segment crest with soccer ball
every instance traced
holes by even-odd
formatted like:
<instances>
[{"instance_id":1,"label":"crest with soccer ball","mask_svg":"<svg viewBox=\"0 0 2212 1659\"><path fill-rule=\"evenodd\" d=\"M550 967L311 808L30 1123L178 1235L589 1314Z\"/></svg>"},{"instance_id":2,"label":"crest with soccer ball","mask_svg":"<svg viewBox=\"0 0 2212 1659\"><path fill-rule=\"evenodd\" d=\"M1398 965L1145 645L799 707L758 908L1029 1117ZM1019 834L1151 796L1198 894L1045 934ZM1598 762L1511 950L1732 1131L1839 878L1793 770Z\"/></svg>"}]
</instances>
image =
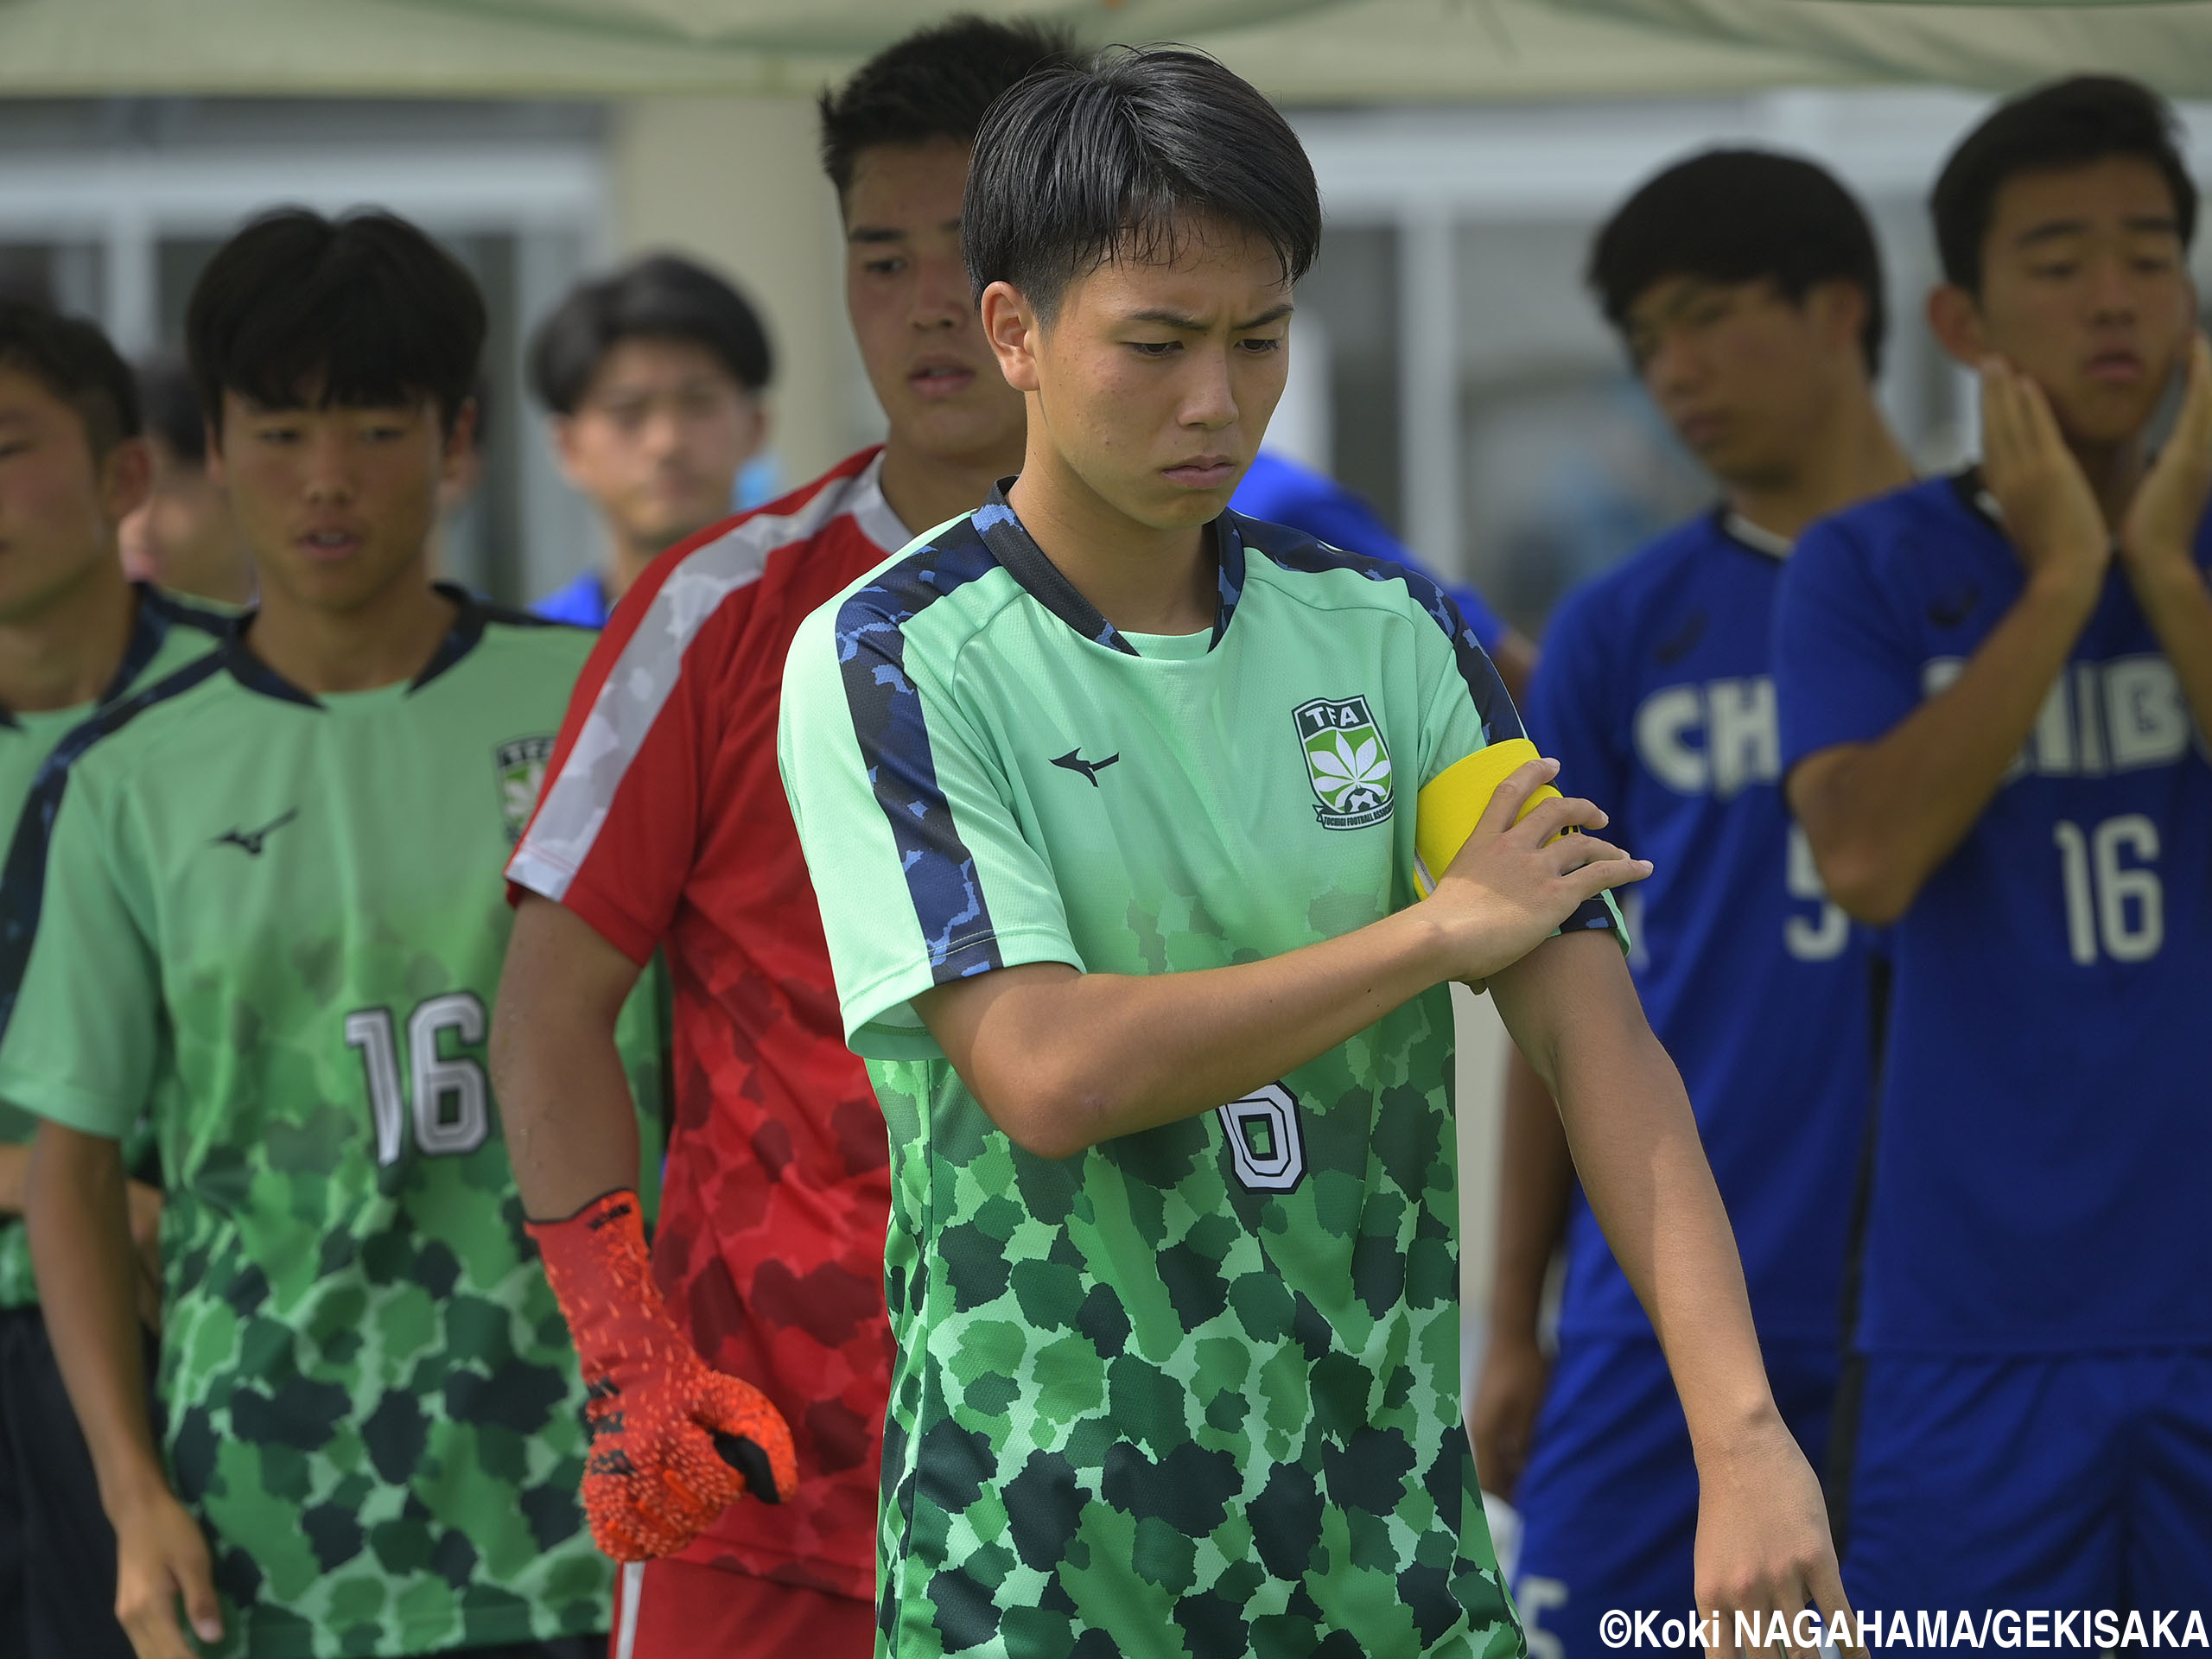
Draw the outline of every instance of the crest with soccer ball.
<instances>
[{"instance_id":1,"label":"crest with soccer ball","mask_svg":"<svg viewBox=\"0 0 2212 1659\"><path fill-rule=\"evenodd\" d=\"M1293 711L1314 796L1317 819L1325 829L1350 830L1388 821L1393 808L1392 766L1387 744L1363 696L1339 699L1317 698L1300 705Z\"/></svg>"}]
</instances>

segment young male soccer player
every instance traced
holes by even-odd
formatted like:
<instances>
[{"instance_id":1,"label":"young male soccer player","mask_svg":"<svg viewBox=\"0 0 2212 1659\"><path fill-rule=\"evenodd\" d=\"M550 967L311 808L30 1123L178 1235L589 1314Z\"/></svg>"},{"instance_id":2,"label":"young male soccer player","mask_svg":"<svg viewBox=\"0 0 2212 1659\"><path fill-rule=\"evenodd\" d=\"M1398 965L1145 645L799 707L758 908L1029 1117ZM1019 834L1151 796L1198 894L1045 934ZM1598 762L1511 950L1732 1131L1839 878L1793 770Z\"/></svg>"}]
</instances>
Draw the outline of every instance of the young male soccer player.
<instances>
[{"instance_id":1,"label":"young male soccer player","mask_svg":"<svg viewBox=\"0 0 2212 1659\"><path fill-rule=\"evenodd\" d=\"M961 201L974 131L993 101L1032 69L1065 58L1048 34L969 20L923 32L887 49L823 104L823 155L848 232L847 301L865 364L888 418L889 439L775 505L717 526L657 562L607 634L577 690L540 810L509 868L521 898L494 1041L495 1067L528 1209L591 1378L620 1393L626 1419L650 1405L657 1427L626 1448L633 1473L595 1472L585 1494L601 1545L626 1562L617 1640L637 1659L726 1653L857 1656L874 1645L875 1510L892 1356L881 1285L888 1187L884 1127L861 1065L845 1048L818 912L772 759L784 657L802 617L927 526L976 504L1021 462L1024 404L1003 382L975 317L961 256ZM674 979L677 1116L651 1281L613 1171L632 1160L629 1110L608 1034L612 1010L658 945ZM709 1367L758 1385L789 1421L799 1483L777 1509L727 1502L739 1483L710 1452ZM645 1360L623 1358L614 1313L658 1333Z\"/></svg>"},{"instance_id":2,"label":"young male soccer player","mask_svg":"<svg viewBox=\"0 0 2212 1659\"><path fill-rule=\"evenodd\" d=\"M141 1659L183 1659L176 1602L209 1653L257 1659L474 1651L550 1659L607 1627L611 1583L574 1497L585 1455L582 1378L527 1239L483 1070L487 1007L508 929L498 867L524 817L588 636L491 611L425 574L439 485L461 439L485 313L467 273L410 225L372 213L333 223L296 209L258 219L219 250L193 292L186 325L213 457L257 563L263 601L219 649L124 700L68 737L37 783L7 882L10 906L35 912L35 938L0 1056L0 1095L43 1116L35 1153L29 1223L49 1327L118 1539L117 1608ZM146 1425L118 1138L150 1110L165 1178L162 1452Z\"/></svg>"},{"instance_id":3,"label":"young male soccer player","mask_svg":"<svg viewBox=\"0 0 2212 1659\"><path fill-rule=\"evenodd\" d=\"M213 649L227 623L127 582L117 555L118 531L147 494L150 467L132 374L96 327L19 301L0 301L0 820L13 829L40 766L60 740L99 709ZM34 1118L0 1100L0 1650L29 1659L103 1659L130 1651L114 1615L114 1548L84 1443L61 1385L40 1309L23 1223ZM136 1258L137 1310L155 1313L161 1192L134 1178L124 1187ZM26 940L12 883L0 888L0 956L18 955Z\"/></svg>"},{"instance_id":4,"label":"young male soccer player","mask_svg":"<svg viewBox=\"0 0 2212 1659\"><path fill-rule=\"evenodd\" d=\"M605 560L537 605L540 615L589 627L602 626L613 607L658 553L728 516L740 470L765 442L768 419L761 400L773 373L769 340L753 309L727 282L685 259L660 254L576 288L540 326L530 352L533 390L551 413L550 430L563 474L594 505L606 541Z\"/></svg>"},{"instance_id":5,"label":"young male soccer player","mask_svg":"<svg viewBox=\"0 0 2212 1659\"><path fill-rule=\"evenodd\" d=\"M880 1574L884 1649L894 1654L1463 1653L1519 1637L1491 1557L1459 1409L1450 980L1488 982L1517 1038L1559 1087L1594 1197L1670 1348L1706 1473L1702 1596L1762 1610L1842 1607L1815 1481L1769 1397L1726 1227L1680 1084L1638 1011L1603 893L1649 869L1591 836L1545 839L1603 814L1556 798L1507 829L1551 766L1532 760L1503 785L1427 903L1414 900L1416 798L1440 773L1520 730L1510 703L1453 605L1419 577L1224 511L1281 391L1292 283L1311 261L1321 226L1313 175L1288 125L1250 86L1197 54L1155 49L1033 77L997 105L979 136L962 222L986 334L1030 408L1024 469L1009 491L933 531L805 620L788 663L779 752L825 920L845 1022L888 1117L894 1168L887 1284L899 1356L887 1442Z\"/></svg>"},{"instance_id":6,"label":"young male soccer player","mask_svg":"<svg viewBox=\"0 0 2212 1659\"><path fill-rule=\"evenodd\" d=\"M1776 663L1786 791L1837 902L1891 931L1895 969L1864 1243L1856 1426L1839 1409L1836 1499L1855 1593L1878 1608L2185 1609L2212 1574L2212 1132L2202 1103L2212 1061L2212 543L2202 523L2212 468L2212 356L2195 336L2195 298L2185 261L2197 203L2164 104L2133 82L2077 78L2004 104L1953 152L1931 198L1944 276L1929 315L1947 352L1982 375L1982 465L1857 507L1809 531L1787 569L1778 603ZM2177 426L2153 459L2145 431L2177 376L2187 385Z\"/></svg>"},{"instance_id":7,"label":"young male soccer player","mask_svg":"<svg viewBox=\"0 0 2212 1659\"><path fill-rule=\"evenodd\" d=\"M1793 539L1817 517L1910 481L1911 470L1873 397L1885 323L1878 252L1864 213L1834 178L1808 162L1753 150L1719 150L1679 163L1642 187L1597 235L1589 279L1656 404L1721 486L1723 503L1568 597L1554 620L1528 714L1530 730L1656 869L1635 892L1638 946L1631 966L1646 1015L1683 1076L1744 1262L1761 1350L1784 1421L1817 1466L1834 1388L1847 1215L1869 1093L1872 1031L1866 937L1826 896L1781 797L1770 646L1774 596ZM1579 1195L1558 1115L1534 1069L1516 1053L1508 1077L1497 1278L1471 1428L1485 1485L1516 1501L1525 1527L1515 1592L1523 1617L1576 1656L1599 1653L1599 1618L1610 1608L1676 1610L1690 1594L1699 1488L1694 1449L1651 1325ZM1537 1315L1549 1261L1565 1235L1569 1257L1555 1367L1537 1349Z\"/></svg>"},{"instance_id":8,"label":"young male soccer player","mask_svg":"<svg viewBox=\"0 0 2212 1659\"><path fill-rule=\"evenodd\" d=\"M152 461L152 479L144 500L120 528L120 546L124 568L133 579L156 583L172 592L237 607L249 603L255 588L251 564L225 490L209 476L207 463L205 418L188 367L181 359L164 354L140 365L137 378Z\"/></svg>"}]
</instances>

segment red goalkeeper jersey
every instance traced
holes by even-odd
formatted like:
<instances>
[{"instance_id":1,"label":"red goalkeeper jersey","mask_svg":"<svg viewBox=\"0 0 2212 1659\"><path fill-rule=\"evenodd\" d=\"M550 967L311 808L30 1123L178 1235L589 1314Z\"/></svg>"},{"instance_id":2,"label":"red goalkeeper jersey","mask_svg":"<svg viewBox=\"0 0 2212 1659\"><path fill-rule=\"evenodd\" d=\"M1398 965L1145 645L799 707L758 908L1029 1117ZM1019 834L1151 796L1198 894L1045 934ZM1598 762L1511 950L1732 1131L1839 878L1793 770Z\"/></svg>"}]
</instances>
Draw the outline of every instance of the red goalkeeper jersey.
<instances>
[{"instance_id":1,"label":"red goalkeeper jersey","mask_svg":"<svg viewBox=\"0 0 2212 1659\"><path fill-rule=\"evenodd\" d=\"M760 1388L790 1422L798 1453L799 1488L780 1508L743 1500L726 1511L683 1559L872 1600L880 1444L893 1351L881 1289L889 1195L886 1128L864 1069L845 1046L823 925L777 769L778 697L786 651L801 620L909 539L879 489L880 453L867 450L779 501L717 524L659 556L615 612L575 690L534 817L507 868L511 884L563 903L639 965L663 947L674 988L674 1122L652 1259L668 1306L708 1362Z\"/></svg>"}]
</instances>

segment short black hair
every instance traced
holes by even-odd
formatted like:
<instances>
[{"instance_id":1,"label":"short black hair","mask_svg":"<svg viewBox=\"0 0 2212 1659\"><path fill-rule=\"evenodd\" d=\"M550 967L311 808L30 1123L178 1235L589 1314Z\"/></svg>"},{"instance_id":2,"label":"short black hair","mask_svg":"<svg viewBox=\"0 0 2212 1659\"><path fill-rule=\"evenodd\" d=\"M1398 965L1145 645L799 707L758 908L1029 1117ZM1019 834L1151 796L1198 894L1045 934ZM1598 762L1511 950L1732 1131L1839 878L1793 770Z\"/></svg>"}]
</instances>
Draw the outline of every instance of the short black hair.
<instances>
[{"instance_id":1,"label":"short black hair","mask_svg":"<svg viewBox=\"0 0 2212 1659\"><path fill-rule=\"evenodd\" d=\"M1860 204L1827 170L1808 161L1753 148L1710 149L1669 167L1641 186L1599 231L1592 247L1585 278L1613 327L1626 334L1631 308L1656 283L1681 276L1723 284L1768 280L1793 305L1820 283L1840 280L1859 287L1866 304L1859 345L1869 376L1878 373L1887 322L1882 264L1872 228Z\"/></svg>"},{"instance_id":2,"label":"short black hair","mask_svg":"<svg viewBox=\"0 0 2212 1659\"><path fill-rule=\"evenodd\" d=\"M1208 55L1180 48L1109 48L1088 64L1035 73L994 106L977 137L962 213L963 252L975 296L995 281L1007 281L1048 319L1069 283L1119 257L1172 259L1191 218L1217 218L1266 244L1279 259L1285 280L1294 283L1311 267L1323 227L1319 191L1309 159L1281 112L1249 83Z\"/></svg>"},{"instance_id":3,"label":"short black hair","mask_svg":"<svg viewBox=\"0 0 2212 1659\"><path fill-rule=\"evenodd\" d=\"M429 397L449 431L475 383L486 330L486 308L474 280L457 260L415 225L383 211L358 211L333 220L304 208L282 208L258 217L224 245L205 268L188 300L184 333L192 374L207 419L219 431L224 392L232 390L268 408L397 406Z\"/></svg>"},{"instance_id":4,"label":"short black hair","mask_svg":"<svg viewBox=\"0 0 2212 1659\"><path fill-rule=\"evenodd\" d=\"M713 353L739 386L755 394L767 385L772 374L772 351L763 326L753 308L731 284L701 266L671 253L646 256L610 275L579 284L538 327L530 348L529 366L533 391L557 415L573 415L608 352L625 338L650 338L696 343Z\"/></svg>"},{"instance_id":5,"label":"short black hair","mask_svg":"<svg viewBox=\"0 0 2212 1659\"><path fill-rule=\"evenodd\" d=\"M143 423L136 378L100 328L88 321L61 315L47 306L26 300L0 298L0 365L25 373L78 412L92 459L99 463L121 442L139 435Z\"/></svg>"},{"instance_id":6,"label":"short black hair","mask_svg":"<svg viewBox=\"0 0 2212 1659\"><path fill-rule=\"evenodd\" d=\"M850 187L860 152L879 145L915 146L939 138L972 144L988 111L1001 96L1033 71L1071 64L1077 60L1069 35L1058 29L1032 22L999 22L967 14L910 35L868 60L841 88L823 92L818 101L823 165L841 196Z\"/></svg>"},{"instance_id":7,"label":"short black hair","mask_svg":"<svg viewBox=\"0 0 2212 1659\"><path fill-rule=\"evenodd\" d=\"M2162 97L2133 79L2107 76L2078 76L2044 84L1999 105L1959 144L1943 167L1931 194L1929 205L1942 270L1948 283L1978 294L1983 276L1983 253L1998 195L2004 183L2018 174L2076 168L2114 156L2134 156L2154 165L2170 188L2180 241L2186 249L2194 236L2198 194L2181 154L2177 118Z\"/></svg>"},{"instance_id":8,"label":"short black hair","mask_svg":"<svg viewBox=\"0 0 2212 1659\"><path fill-rule=\"evenodd\" d=\"M137 381L148 435L159 439L179 461L194 467L204 466L206 458L206 417L188 365L180 353L164 350L141 361L137 369Z\"/></svg>"}]
</instances>

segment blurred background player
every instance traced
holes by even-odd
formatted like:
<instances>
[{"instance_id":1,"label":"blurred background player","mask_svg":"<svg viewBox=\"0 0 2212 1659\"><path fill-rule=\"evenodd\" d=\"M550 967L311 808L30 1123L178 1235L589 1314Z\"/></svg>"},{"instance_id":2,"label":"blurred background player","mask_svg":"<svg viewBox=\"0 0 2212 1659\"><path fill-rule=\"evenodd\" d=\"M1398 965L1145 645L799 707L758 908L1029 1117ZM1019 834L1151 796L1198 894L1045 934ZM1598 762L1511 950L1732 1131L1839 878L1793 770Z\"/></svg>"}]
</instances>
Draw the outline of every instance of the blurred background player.
<instances>
[{"instance_id":1,"label":"blurred background player","mask_svg":"<svg viewBox=\"0 0 2212 1659\"><path fill-rule=\"evenodd\" d=\"M1444 582L1392 534L1370 502L1351 488L1287 455L1262 448L1255 456L1230 502L1233 510L1254 518L1300 529L1332 546L1402 564L1449 593L1516 702L1525 697L1537 658L1534 645L1497 614L1472 586Z\"/></svg>"},{"instance_id":2,"label":"blurred background player","mask_svg":"<svg viewBox=\"0 0 2212 1659\"><path fill-rule=\"evenodd\" d=\"M1154 48L1034 77L996 105L978 137L963 217L971 283L1004 374L1030 401L1021 475L808 617L791 648L779 749L830 938L844 1019L891 1122L894 1201L887 1278L900 1354L885 1446L880 1652L1462 1654L1520 1649L1522 1635L1496 1571L1460 1414L1450 980L1488 982L1509 1027L1559 1084L1593 1195L1662 1330L1699 1440L1705 1605L1840 1608L1817 1483L1768 1396L1735 1255L1680 1083L1638 1009L1605 892L1651 868L1563 825L1602 826L1590 802L1553 799L1508 829L1556 765L1530 758L1501 786L1426 904L1414 904L1415 797L1521 730L1496 675L1449 600L1418 575L1225 511L1284 388L1292 290L1320 241L1319 192L1295 134L1250 85L1198 54Z\"/></svg>"},{"instance_id":3,"label":"blurred background player","mask_svg":"<svg viewBox=\"0 0 2212 1659\"><path fill-rule=\"evenodd\" d=\"M251 601L255 583L250 557L225 491L207 473L205 418L187 365L180 356L162 353L138 366L137 380L152 465L151 485L142 505L124 521L120 539L124 568L133 580L153 582L175 593L238 607Z\"/></svg>"},{"instance_id":4,"label":"blurred background player","mask_svg":"<svg viewBox=\"0 0 2212 1659\"><path fill-rule=\"evenodd\" d=\"M2050 85L2001 105L1958 145L1930 201L1944 275L1929 315L1947 352L1982 375L1982 464L1847 512L1807 532L1782 582L1775 658L1786 791L1835 900L1867 922L1891 925L1895 970L1865 1233L1856 1413L1839 1408L1832 1491L1860 1606L2183 1609L2212 1578L2212 1122L2203 1108L2212 1064L2212 601L2203 511L2212 474L2212 377L2186 262L2198 203L2165 105L2133 82L2085 78ZM2152 457L2153 419L2177 377L2187 390L2172 433Z\"/></svg>"},{"instance_id":5,"label":"blurred background player","mask_svg":"<svg viewBox=\"0 0 2212 1659\"><path fill-rule=\"evenodd\" d=\"M637 1659L727 1653L860 1656L874 1647L877 1496L892 1353L882 1293L888 1181L885 1124L861 1065L845 1048L822 924L774 763L774 739L785 651L801 618L922 531L976 503L1021 461L1025 416L978 328L962 257L961 207L972 140L988 107L1028 72L1066 57L1051 34L966 19L916 35L877 56L821 104L823 156L847 231L847 307L889 436L779 502L711 529L657 561L600 645L573 701L541 809L509 868L520 902L495 1037L495 1065L529 1212L590 1375L621 1389L626 1419L649 1404L657 1429L626 1449L636 1476L594 1475L587 1498L601 1544L626 1562L617 1642ZM677 1107L652 1283L635 1271L643 1247L607 1173L635 1162L630 1111L610 1035L613 1011L657 947L664 947L674 984ZM739 1479L709 1460L715 1373L755 1382L781 1410L798 1448L798 1485L776 1510L726 1502ZM636 1320L661 1333L648 1363L622 1357Z\"/></svg>"},{"instance_id":6,"label":"blurred background player","mask_svg":"<svg viewBox=\"0 0 2212 1659\"><path fill-rule=\"evenodd\" d=\"M1718 150L1682 162L1642 186L1598 234L1588 280L1659 410L1722 487L1722 503L1569 596L1554 618L1528 710L1531 734L1612 818L1609 831L1654 861L1655 875L1635 890L1637 988L1653 1028L1681 1071L1739 1248L1768 1374L1786 1421L1817 1468L1834 1389L1847 1216L1871 1085L1871 992L1864 932L1827 898L1781 796L1770 647L1774 597L1794 538L1821 515L1910 481L1911 467L1874 401L1885 321L1879 256L1865 213L1835 180L1811 163L1755 150ZM1510 1055L1497 1284L1471 1424L1486 1487L1515 1501L1525 1526L1515 1591L1524 1617L1576 1659L1601 1651L1597 1619L1608 1608L1686 1607L1692 1591L1699 1484L1691 1441L1656 1336L1578 1187L1558 1113L1531 1065ZM1568 1259L1555 1364L1539 1349L1538 1320L1547 1269L1564 1236Z\"/></svg>"},{"instance_id":7,"label":"blurred background player","mask_svg":"<svg viewBox=\"0 0 2212 1659\"><path fill-rule=\"evenodd\" d=\"M259 219L218 251L193 291L185 326L217 471L253 550L262 601L224 644L75 730L35 787L7 899L25 941L0 995L19 994L0 1054L0 1096L38 1114L29 1227L50 1332L118 1540L117 1606L141 1659L185 1659L176 1603L209 1654L271 1659L337 1649L387 1658L447 1651L582 1659L608 1624L612 1573L587 1533L574 1490L586 1456L582 1377L529 1244L482 1068L489 1002L509 927L499 866L528 814L564 698L592 642L583 632L489 610L426 572L439 490L458 453L486 321L478 291L462 269L411 225L373 213L331 222L296 209ZM147 1426L118 1136L150 1110L165 1181L162 1452ZM648 1016L632 1052L653 1052Z\"/></svg>"},{"instance_id":8,"label":"blurred background player","mask_svg":"<svg viewBox=\"0 0 2212 1659\"><path fill-rule=\"evenodd\" d=\"M118 535L145 499L153 467L132 375L97 327L20 301L0 302L0 833L12 832L41 765L67 734L107 705L214 648L226 623L126 582L118 556ZM23 1222L34 1117L0 1100L0 1651L32 1659L103 1659L130 1651L114 1615L115 1549L84 1442L56 1370L40 1308ZM145 1176L146 1136L133 1135L124 1197L132 1244L133 1308L147 1325L158 1324L160 1191ZM24 887L11 876L0 880L0 957L17 963L29 943Z\"/></svg>"},{"instance_id":9,"label":"blurred background player","mask_svg":"<svg viewBox=\"0 0 2212 1659\"><path fill-rule=\"evenodd\" d=\"M763 398L773 374L769 340L753 308L729 283L688 260L665 254L645 257L612 275L578 286L539 327L531 348L530 370L535 392L550 412L550 428L563 474L596 508L605 542L604 561L532 607L548 618L598 628L655 556L730 514L741 472L766 443L768 421Z\"/></svg>"}]
</instances>

